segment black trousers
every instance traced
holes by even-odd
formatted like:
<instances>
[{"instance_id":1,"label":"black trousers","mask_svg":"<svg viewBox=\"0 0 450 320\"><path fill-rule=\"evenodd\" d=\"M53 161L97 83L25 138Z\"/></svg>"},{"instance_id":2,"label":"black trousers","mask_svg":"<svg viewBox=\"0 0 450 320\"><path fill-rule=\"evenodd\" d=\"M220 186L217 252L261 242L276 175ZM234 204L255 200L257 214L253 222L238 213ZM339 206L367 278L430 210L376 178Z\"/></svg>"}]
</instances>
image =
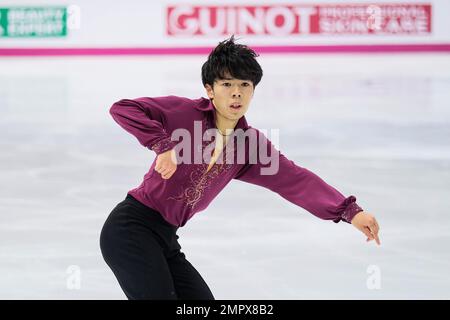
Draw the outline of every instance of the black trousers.
<instances>
[{"instance_id":1,"label":"black trousers","mask_svg":"<svg viewBox=\"0 0 450 320\"><path fill-rule=\"evenodd\" d=\"M160 300L179 299L213 300L214 298L208 286L198 272L185 257L178 242L177 227L170 224L164 220L160 213L144 205L128 194L127 197L114 208L107 219L102 229L100 237L100 247L104 259L113 272L128 299L156 299Z\"/></svg>"}]
</instances>

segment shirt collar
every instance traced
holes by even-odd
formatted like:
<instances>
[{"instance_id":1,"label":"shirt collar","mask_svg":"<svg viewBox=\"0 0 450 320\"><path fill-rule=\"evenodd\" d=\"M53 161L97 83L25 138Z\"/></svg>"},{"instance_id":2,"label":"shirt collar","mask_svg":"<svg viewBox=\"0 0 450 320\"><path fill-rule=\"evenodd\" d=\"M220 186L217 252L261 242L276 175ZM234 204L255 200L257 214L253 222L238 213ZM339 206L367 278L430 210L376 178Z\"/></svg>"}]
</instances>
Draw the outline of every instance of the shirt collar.
<instances>
[{"instance_id":1,"label":"shirt collar","mask_svg":"<svg viewBox=\"0 0 450 320\"><path fill-rule=\"evenodd\" d=\"M203 97L199 99L199 103L194 106L197 110L208 112L210 115L212 114L213 127L215 127L216 119L216 112L217 112L211 100ZM249 128L249 126L244 115L238 121L236 125L235 129L241 129L245 130Z\"/></svg>"}]
</instances>

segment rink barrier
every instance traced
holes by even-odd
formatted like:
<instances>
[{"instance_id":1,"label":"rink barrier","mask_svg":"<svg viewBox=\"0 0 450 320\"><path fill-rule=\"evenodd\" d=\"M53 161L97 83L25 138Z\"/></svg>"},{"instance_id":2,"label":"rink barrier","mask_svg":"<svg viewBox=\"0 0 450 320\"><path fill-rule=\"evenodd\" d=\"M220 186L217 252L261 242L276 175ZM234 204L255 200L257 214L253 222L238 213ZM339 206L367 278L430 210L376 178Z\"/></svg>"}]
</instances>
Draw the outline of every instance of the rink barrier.
<instances>
[{"instance_id":1,"label":"rink barrier","mask_svg":"<svg viewBox=\"0 0 450 320\"><path fill-rule=\"evenodd\" d=\"M213 47L129 47L123 48L115 47L113 48L0 48L0 56L105 56L128 55L208 55ZM264 54L315 53L409 53L432 52L450 52L450 44L387 44L385 45L339 45L277 46L251 46L256 52Z\"/></svg>"}]
</instances>

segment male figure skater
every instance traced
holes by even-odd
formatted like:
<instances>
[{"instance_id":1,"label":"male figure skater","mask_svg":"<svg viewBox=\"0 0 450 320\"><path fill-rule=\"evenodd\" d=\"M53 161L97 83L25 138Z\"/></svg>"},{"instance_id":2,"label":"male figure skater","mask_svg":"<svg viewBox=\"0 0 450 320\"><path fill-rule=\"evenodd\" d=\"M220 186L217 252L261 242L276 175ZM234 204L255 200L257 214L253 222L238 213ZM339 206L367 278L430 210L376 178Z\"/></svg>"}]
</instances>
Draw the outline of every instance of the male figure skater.
<instances>
[{"instance_id":1,"label":"male figure skater","mask_svg":"<svg viewBox=\"0 0 450 320\"><path fill-rule=\"evenodd\" d=\"M233 37L220 43L211 53L202 67L202 81L209 99L201 98L195 100L174 96L123 99L113 104L110 110L113 119L124 129L136 137L139 143L155 152L157 156L140 185L127 193L126 198L113 209L106 221L100 234L100 244L103 257L113 272L128 299L193 299L212 300L214 297L205 281L180 250L176 231L197 213L205 209L218 194L233 178L268 188L287 200L301 207L321 219L337 222L342 221L353 225L367 236L367 241L375 240L379 246L379 227L376 219L357 205L355 196L346 197L308 169L299 166L279 152L261 132L249 126L244 115L248 109L256 87L262 78L262 69L256 60L257 54L247 46L236 43ZM244 141L234 147L235 138L244 137ZM268 162L264 154L271 155ZM196 138L200 132L201 140Z\"/></svg>"}]
</instances>

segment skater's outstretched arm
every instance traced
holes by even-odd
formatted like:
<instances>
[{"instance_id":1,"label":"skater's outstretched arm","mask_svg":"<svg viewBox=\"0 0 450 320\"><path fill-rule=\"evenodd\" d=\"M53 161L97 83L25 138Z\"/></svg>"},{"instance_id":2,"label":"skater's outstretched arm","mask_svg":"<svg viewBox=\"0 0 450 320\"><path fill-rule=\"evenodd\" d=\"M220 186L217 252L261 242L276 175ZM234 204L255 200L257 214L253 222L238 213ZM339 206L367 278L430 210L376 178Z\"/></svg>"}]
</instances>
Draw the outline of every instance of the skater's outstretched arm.
<instances>
[{"instance_id":1,"label":"skater's outstretched arm","mask_svg":"<svg viewBox=\"0 0 450 320\"><path fill-rule=\"evenodd\" d=\"M337 190L311 171L297 165L292 161L288 159L274 147L272 143L258 130L258 141L264 141L257 144L267 147L267 154L273 159L277 158L278 164L278 169L272 174L263 174L261 169L271 167L270 163L264 164L259 158L256 164L247 163L234 178L239 180L264 187L277 193L282 197L295 204L303 208L314 215L325 220L332 220L337 223L342 220L353 225L367 236L369 240L375 240L379 244L378 232L379 228L376 219L371 215L365 212L356 202L356 197L352 195L346 197Z\"/></svg>"}]
</instances>

